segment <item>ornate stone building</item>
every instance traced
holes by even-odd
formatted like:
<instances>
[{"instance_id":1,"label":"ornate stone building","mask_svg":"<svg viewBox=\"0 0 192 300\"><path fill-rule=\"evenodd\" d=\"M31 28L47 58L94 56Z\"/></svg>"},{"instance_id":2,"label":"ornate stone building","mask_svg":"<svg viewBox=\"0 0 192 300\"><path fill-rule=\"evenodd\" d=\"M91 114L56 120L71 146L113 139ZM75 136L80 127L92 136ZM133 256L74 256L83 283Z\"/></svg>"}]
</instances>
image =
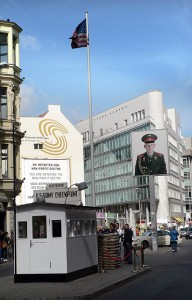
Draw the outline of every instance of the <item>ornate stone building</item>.
<instances>
[{"instance_id":1,"label":"ornate stone building","mask_svg":"<svg viewBox=\"0 0 192 300\"><path fill-rule=\"evenodd\" d=\"M19 59L20 55L19 50L19 35L22 30L17 24L13 22L0 20L0 229L10 232L13 228L13 213L8 211L7 212L7 207L13 205L15 198L20 192L22 181L20 178L20 148L21 140L24 135L20 130L20 85L23 81L20 77L21 72Z\"/></svg>"}]
</instances>

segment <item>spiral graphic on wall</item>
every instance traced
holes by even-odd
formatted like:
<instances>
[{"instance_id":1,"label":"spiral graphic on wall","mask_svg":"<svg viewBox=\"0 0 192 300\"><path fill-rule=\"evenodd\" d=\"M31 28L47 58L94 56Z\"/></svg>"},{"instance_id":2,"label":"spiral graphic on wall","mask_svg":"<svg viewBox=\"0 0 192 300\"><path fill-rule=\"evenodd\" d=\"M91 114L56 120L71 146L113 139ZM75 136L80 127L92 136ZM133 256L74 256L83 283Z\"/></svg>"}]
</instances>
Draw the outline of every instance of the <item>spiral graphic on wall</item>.
<instances>
[{"instance_id":1,"label":"spiral graphic on wall","mask_svg":"<svg viewBox=\"0 0 192 300\"><path fill-rule=\"evenodd\" d=\"M68 133L67 129L60 123L56 121L49 119L43 119L39 124L39 129L41 134L45 139L45 141L43 141L43 147L42 151L48 154L53 155L60 155L64 153L66 151L67 147L67 141L65 135L67 133Z\"/></svg>"}]
</instances>

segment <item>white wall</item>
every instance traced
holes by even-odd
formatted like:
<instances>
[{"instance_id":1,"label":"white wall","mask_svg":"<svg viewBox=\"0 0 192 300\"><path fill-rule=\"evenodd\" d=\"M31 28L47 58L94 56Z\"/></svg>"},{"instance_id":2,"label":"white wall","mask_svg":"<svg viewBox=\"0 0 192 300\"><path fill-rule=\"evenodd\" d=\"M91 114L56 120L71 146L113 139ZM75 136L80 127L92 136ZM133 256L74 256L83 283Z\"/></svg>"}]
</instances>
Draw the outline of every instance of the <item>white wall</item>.
<instances>
[{"instance_id":1,"label":"white wall","mask_svg":"<svg viewBox=\"0 0 192 300\"><path fill-rule=\"evenodd\" d=\"M20 177L25 179L23 184L23 188L29 189L30 183L28 179L27 172L28 172L22 164L28 159L33 159L38 161L38 159L67 160L69 161L69 165L66 169L67 176L63 177L59 178L57 173L55 180L52 182L66 182L66 177L67 177L68 186L84 181L84 172L83 149L83 145L82 136L63 114L60 110L60 105L48 105L48 111L40 116L36 117L21 117L21 131L26 131L25 136L22 140L20 151L21 155L21 173ZM22 192L17 199L17 204L23 204L28 203ZM43 144L43 149L34 149L34 144L38 145ZM82 190L82 200L84 204L84 193ZM48 173L50 170L45 171L39 170L43 173ZM45 183L45 178L41 181Z\"/></svg>"}]
</instances>

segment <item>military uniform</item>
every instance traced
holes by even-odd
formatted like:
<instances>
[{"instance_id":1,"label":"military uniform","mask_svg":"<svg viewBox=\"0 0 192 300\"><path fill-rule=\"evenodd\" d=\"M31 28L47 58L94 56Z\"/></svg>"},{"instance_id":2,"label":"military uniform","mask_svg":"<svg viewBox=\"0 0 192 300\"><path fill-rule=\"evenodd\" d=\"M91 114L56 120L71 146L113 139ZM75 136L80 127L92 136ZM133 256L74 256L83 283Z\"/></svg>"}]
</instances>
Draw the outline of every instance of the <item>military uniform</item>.
<instances>
[{"instance_id":1,"label":"military uniform","mask_svg":"<svg viewBox=\"0 0 192 300\"><path fill-rule=\"evenodd\" d=\"M152 157L150 157L145 153L138 155L137 158L135 169L135 175L148 175L163 174L167 174L166 165L164 158L164 155L160 153L154 152Z\"/></svg>"},{"instance_id":2,"label":"military uniform","mask_svg":"<svg viewBox=\"0 0 192 300\"><path fill-rule=\"evenodd\" d=\"M148 156L147 152L144 153L137 156L137 158L135 168L135 175L150 175L167 174L165 159L163 154L155 152L153 152L152 156ZM154 143L157 138L157 136L153 134L146 134L141 139L145 144Z\"/></svg>"}]
</instances>

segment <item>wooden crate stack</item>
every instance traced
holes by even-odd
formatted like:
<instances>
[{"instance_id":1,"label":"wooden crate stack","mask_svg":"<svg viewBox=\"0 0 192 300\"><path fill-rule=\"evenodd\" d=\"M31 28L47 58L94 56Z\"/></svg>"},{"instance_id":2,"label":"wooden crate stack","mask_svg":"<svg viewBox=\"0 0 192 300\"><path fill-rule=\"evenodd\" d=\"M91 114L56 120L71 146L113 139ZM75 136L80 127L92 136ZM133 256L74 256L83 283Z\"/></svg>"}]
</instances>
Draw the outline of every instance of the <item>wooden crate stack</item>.
<instances>
[{"instance_id":1,"label":"wooden crate stack","mask_svg":"<svg viewBox=\"0 0 192 300\"><path fill-rule=\"evenodd\" d=\"M115 269L120 267L122 263L121 258L121 248L119 235L116 233L110 233L108 234L98 234L98 259L99 269L100 271L105 270Z\"/></svg>"}]
</instances>

